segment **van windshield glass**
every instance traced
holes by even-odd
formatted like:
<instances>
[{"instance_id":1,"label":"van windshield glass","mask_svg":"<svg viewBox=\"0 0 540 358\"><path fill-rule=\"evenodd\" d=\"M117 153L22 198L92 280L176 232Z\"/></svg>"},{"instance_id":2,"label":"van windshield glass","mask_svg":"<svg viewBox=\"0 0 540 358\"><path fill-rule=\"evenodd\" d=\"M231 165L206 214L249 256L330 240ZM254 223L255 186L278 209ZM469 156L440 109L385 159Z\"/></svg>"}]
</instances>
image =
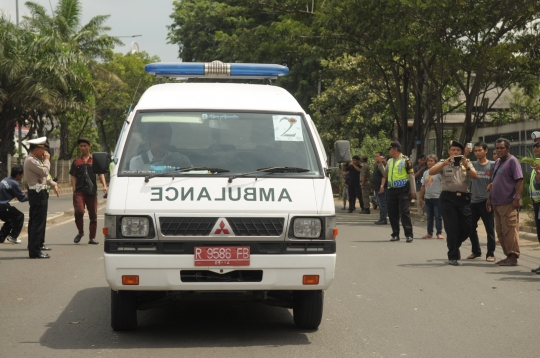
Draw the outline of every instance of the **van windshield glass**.
<instances>
[{"instance_id":1,"label":"van windshield glass","mask_svg":"<svg viewBox=\"0 0 540 358\"><path fill-rule=\"evenodd\" d=\"M195 167L223 168L230 171L226 173L215 173L211 175L230 175L257 171L258 169L272 167L295 167L309 169L304 172L289 172L276 174L272 176L303 177L319 176L321 172L319 163L316 157L312 139L306 129L305 118L298 114L277 113L189 112L169 111L170 112L140 112L136 115L124 148L118 173L123 176L142 176L172 171L176 168ZM201 175L209 172L193 170L180 175ZM269 173L256 173L252 176L266 175Z\"/></svg>"}]
</instances>

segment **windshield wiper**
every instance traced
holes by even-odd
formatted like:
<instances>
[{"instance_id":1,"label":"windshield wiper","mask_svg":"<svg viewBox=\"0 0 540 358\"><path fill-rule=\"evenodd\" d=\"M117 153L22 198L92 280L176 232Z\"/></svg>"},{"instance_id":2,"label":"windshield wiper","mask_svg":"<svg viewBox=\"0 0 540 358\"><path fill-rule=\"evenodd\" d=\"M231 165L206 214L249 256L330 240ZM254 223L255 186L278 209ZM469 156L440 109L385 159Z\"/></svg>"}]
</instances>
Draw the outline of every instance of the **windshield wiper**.
<instances>
[{"instance_id":1,"label":"windshield wiper","mask_svg":"<svg viewBox=\"0 0 540 358\"><path fill-rule=\"evenodd\" d=\"M148 183L150 179L156 177L165 176L169 174L175 174L177 173L193 171L200 170L206 170L213 173L219 173L230 172L230 170L218 168L202 167L185 167L181 168L176 168L173 170L167 172L154 174L147 176L145 176L145 182ZM174 175L173 175L173 179L174 179Z\"/></svg>"},{"instance_id":2,"label":"windshield wiper","mask_svg":"<svg viewBox=\"0 0 540 358\"><path fill-rule=\"evenodd\" d=\"M293 167L268 167L266 168L260 168L256 170L256 171L239 174L229 177L228 183L232 183L232 181L236 178L243 177L248 175L262 172L271 173L296 173L309 172L310 170L305 168Z\"/></svg>"}]
</instances>

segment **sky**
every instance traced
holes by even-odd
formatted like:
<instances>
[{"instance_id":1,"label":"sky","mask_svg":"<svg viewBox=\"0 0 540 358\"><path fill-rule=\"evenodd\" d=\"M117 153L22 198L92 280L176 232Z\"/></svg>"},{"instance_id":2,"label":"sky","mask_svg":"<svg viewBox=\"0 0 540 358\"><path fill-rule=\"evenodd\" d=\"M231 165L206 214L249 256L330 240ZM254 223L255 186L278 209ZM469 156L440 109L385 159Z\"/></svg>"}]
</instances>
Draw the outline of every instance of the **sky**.
<instances>
[{"instance_id":1,"label":"sky","mask_svg":"<svg viewBox=\"0 0 540 358\"><path fill-rule=\"evenodd\" d=\"M143 35L139 37L120 37L125 46L116 46L115 52L126 53L130 51L132 42L136 40L140 51L146 51L150 56L158 55L162 62L178 62L178 45L167 44L167 38L168 30L166 26L172 24L172 20L169 16L173 13L173 0L81 0L82 8L81 25L88 23L91 18L98 15L111 15L105 24L111 28L108 34L114 36L122 36ZM16 0L0 0L0 11L4 14L14 23L16 22ZM51 3L54 10L59 0L32 0L47 9L48 13L51 14ZM22 17L31 15L24 4L27 0L18 0L19 8L19 21L22 21Z\"/></svg>"}]
</instances>

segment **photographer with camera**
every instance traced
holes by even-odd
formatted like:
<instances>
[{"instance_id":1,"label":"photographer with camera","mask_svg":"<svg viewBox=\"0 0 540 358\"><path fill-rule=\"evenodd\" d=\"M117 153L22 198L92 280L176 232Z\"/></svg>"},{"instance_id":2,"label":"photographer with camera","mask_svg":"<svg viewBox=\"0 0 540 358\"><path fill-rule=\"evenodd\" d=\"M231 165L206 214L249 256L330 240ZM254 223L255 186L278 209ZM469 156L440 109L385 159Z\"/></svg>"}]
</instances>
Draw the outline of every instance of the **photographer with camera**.
<instances>
[{"instance_id":1,"label":"photographer with camera","mask_svg":"<svg viewBox=\"0 0 540 358\"><path fill-rule=\"evenodd\" d=\"M478 175L473 166L463 155L464 145L456 140L451 140L448 152L449 156L446 160L442 160L428 170L430 175L440 174L442 187L442 191L440 195L440 202L444 225L447 236L448 258L448 264L458 267L461 258L459 249L462 243L468 239L471 229L471 209L470 207L471 195L469 191L469 182L470 178L477 179Z\"/></svg>"}]
</instances>

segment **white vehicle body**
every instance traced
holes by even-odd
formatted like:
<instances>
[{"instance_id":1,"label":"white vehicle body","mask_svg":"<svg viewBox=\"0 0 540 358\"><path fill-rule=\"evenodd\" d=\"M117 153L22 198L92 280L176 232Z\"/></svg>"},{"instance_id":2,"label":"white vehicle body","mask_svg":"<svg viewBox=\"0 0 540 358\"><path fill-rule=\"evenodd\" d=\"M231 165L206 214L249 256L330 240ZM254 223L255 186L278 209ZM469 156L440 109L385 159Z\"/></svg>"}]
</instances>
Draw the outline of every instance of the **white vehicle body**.
<instances>
[{"instance_id":1,"label":"white vehicle body","mask_svg":"<svg viewBox=\"0 0 540 358\"><path fill-rule=\"evenodd\" d=\"M147 90L127 120L118 142L110 183L105 220L106 234L104 259L106 278L113 291L160 291L174 297L193 292L239 291L252 292L314 290L326 290L333 281L336 261L335 226L335 209L324 149L314 124L290 93L278 86L223 83L172 83L153 86ZM155 168L138 172L128 166L135 164L134 140L143 141L136 132L146 123L149 129L163 117L172 118L167 128L173 128L173 143L176 136L188 137L187 128L201 128L201 132L212 136L213 143L223 141L224 135L234 138L234 122L251 115L267 122L274 118L274 124L278 123L276 113L290 119L290 126L302 126L303 135L289 143L276 143L285 148L306 148L307 154L298 156L298 162L303 163L312 155L310 171L305 173L255 173L228 179L242 172L212 173L202 170L147 178L156 173ZM259 160L248 150L238 150L244 144L248 147L257 138L248 140L238 137L233 144L217 144L216 152L189 150L183 153L194 166L200 166L195 160L213 162L212 166L230 169L232 163L241 169L250 160ZM206 266L195 266L196 248L201 246L251 248L248 263L238 267L220 259ZM312 224L321 219L321 234L316 238L296 238L292 221L296 218L316 221L304 221ZM123 237L128 218L146 218L150 226L146 238ZM217 120L208 126L208 117L234 118L230 126ZM318 284L304 282L305 275L318 277ZM225 282L220 282L219 276L241 272ZM135 277L138 284L123 281L123 277ZM281 129L273 128L275 139L281 135ZM183 278L181 272L194 273L189 279ZM273 157L273 153L261 153L261 158ZM254 168L265 167L264 163L253 163ZM136 230L145 230L144 222L140 227L135 224ZM198 231L202 226L206 225L206 232ZM219 258L219 251L209 251ZM183 147L180 139L175 146Z\"/></svg>"}]
</instances>

